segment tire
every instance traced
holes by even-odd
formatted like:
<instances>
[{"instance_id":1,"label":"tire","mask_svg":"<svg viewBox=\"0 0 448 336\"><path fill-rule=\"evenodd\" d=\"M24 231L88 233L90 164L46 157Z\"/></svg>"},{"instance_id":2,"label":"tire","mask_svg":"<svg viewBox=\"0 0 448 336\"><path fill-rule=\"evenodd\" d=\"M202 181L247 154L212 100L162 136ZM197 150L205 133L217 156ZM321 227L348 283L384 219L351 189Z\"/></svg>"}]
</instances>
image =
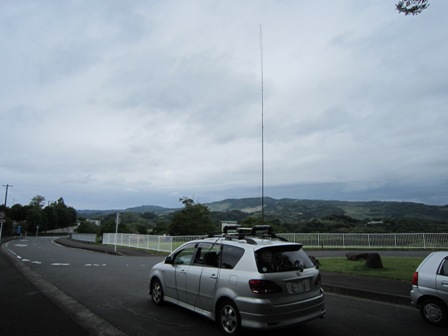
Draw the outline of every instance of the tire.
<instances>
[{"instance_id":1,"label":"tire","mask_svg":"<svg viewBox=\"0 0 448 336\"><path fill-rule=\"evenodd\" d=\"M423 301L420 307L420 311L422 316L424 320L430 324L439 326L447 324L448 320L448 309L445 304L441 301L436 299L428 299Z\"/></svg>"},{"instance_id":2,"label":"tire","mask_svg":"<svg viewBox=\"0 0 448 336\"><path fill-rule=\"evenodd\" d=\"M160 280L156 278L157 279L152 280L151 285L151 295L152 301L155 305L160 306L162 306L164 302L164 295L162 286Z\"/></svg>"},{"instance_id":3,"label":"tire","mask_svg":"<svg viewBox=\"0 0 448 336\"><path fill-rule=\"evenodd\" d=\"M241 318L238 309L234 303L229 300L225 300L220 304L217 312L217 316L216 320L220 329L225 335L230 336L234 336L238 335L241 329Z\"/></svg>"}]
</instances>

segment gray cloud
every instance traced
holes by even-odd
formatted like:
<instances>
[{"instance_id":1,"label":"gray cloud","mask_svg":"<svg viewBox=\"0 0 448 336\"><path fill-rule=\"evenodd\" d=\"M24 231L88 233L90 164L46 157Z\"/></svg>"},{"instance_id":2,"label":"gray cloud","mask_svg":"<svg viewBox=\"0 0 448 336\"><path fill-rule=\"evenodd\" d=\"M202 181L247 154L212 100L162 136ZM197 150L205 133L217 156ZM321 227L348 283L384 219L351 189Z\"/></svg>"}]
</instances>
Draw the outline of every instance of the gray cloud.
<instances>
[{"instance_id":1,"label":"gray cloud","mask_svg":"<svg viewBox=\"0 0 448 336\"><path fill-rule=\"evenodd\" d=\"M0 6L0 28L2 75L0 79L0 118L3 147L0 169L3 184L13 184L9 195L15 202L27 204L35 194L40 194L51 200L62 197L75 208L122 208L144 204L179 206L178 198L186 194L204 202L231 197L260 197L261 169L261 78L259 24L263 29L264 93L266 190L269 196L330 199L377 200L409 200L434 204L448 204L446 193L448 166L446 131L448 123L447 107L447 55L445 14L448 4L439 2L417 17L405 17L394 10L394 3L370 1L273 2L263 1L132 1L86 1L58 2L40 1L3 2Z\"/></svg>"}]
</instances>

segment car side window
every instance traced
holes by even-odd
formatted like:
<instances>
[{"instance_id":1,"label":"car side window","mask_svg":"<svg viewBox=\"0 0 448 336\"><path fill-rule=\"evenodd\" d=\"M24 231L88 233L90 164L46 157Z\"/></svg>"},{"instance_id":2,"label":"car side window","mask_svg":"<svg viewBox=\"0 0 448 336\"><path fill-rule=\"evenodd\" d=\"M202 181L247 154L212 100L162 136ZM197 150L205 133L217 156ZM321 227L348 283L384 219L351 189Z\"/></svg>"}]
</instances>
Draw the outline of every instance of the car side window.
<instances>
[{"instance_id":1,"label":"car side window","mask_svg":"<svg viewBox=\"0 0 448 336\"><path fill-rule=\"evenodd\" d=\"M234 246L227 245L223 245L222 256L222 268L229 269L233 269L239 261L243 255L244 253L244 249Z\"/></svg>"},{"instance_id":2,"label":"car side window","mask_svg":"<svg viewBox=\"0 0 448 336\"><path fill-rule=\"evenodd\" d=\"M221 249L221 245L219 244L204 243L200 243L197 248L197 253L194 261L194 265L199 265L209 267L219 267L220 261Z\"/></svg>"},{"instance_id":3,"label":"car side window","mask_svg":"<svg viewBox=\"0 0 448 336\"><path fill-rule=\"evenodd\" d=\"M442 263L441 267L440 268L440 275L443 275L448 276L448 258L445 258Z\"/></svg>"},{"instance_id":4,"label":"car side window","mask_svg":"<svg viewBox=\"0 0 448 336\"><path fill-rule=\"evenodd\" d=\"M184 264L188 265L192 263L193 258L196 252L196 249L194 245L189 245L175 254L173 262L175 265Z\"/></svg>"}]
</instances>

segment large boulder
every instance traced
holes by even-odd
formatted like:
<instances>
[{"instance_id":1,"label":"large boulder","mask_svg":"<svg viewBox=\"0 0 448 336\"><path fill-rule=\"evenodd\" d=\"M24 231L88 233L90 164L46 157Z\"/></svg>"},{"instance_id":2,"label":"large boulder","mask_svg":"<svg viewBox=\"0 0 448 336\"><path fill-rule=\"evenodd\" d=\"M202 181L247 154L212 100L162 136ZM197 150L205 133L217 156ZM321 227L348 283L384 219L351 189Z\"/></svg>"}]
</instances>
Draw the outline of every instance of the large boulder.
<instances>
[{"instance_id":1,"label":"large boulder","mask_svg":"<svg viewBox=\"0 0 448 336\"><path fill-rule=\"evenodd\" d=\"M355 253L351 252L346 254L346 258L349 260L353 261L362 260L366 260L366 264L365 262L366 267L371 268L378 269L383 268L383 266L380 255L377 253Z\"/></svg>"},{"instance_id":2,"label":"large boulder","mask_svg":"<svg viewBox=\"0 0 448 336\"><path fill-rule=\"evenodd\" d=\"M369 253L361 253L349 252L351 253L347 253L346 256L347 259L352 261L363 260L367 259Z\"/></svg>"},{"instance_id":3,"label":"large boulder","mask_svg":"<svg viewBox=\"0 0 448 336\"><path fill-rule=\"evenodd\" d=\"M369 253L365 264L368 268L381 269L383 268L383 266L381 258L379 254L377 253Z\"/></svg>"}]
</instances>

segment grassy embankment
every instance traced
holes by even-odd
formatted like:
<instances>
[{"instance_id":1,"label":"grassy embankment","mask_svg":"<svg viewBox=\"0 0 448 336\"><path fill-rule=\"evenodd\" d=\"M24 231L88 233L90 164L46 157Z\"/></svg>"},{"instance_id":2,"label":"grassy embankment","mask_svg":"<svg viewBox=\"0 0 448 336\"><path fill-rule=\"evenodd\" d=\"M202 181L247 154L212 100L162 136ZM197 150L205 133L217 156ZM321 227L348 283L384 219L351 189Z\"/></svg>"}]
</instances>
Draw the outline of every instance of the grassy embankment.
<instances>
[{"instance_id":1,"label":"grassy embankment","mask_svg":"<svg viewBox=\"0 0 448 336\"><path fill-rule=\"evenodd\" d=\"M411 282L413 273L424 258L414 257L381 257L384 269L370 269L365 266L365 260L351 261L345 258L319 258L320 266L320 271L331 272L335 272L352 274L386 278L402 280Z\"/></svg>"}]
</instances>

